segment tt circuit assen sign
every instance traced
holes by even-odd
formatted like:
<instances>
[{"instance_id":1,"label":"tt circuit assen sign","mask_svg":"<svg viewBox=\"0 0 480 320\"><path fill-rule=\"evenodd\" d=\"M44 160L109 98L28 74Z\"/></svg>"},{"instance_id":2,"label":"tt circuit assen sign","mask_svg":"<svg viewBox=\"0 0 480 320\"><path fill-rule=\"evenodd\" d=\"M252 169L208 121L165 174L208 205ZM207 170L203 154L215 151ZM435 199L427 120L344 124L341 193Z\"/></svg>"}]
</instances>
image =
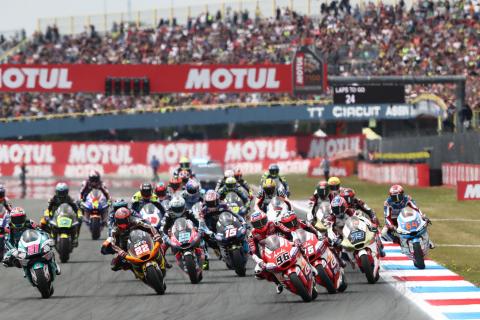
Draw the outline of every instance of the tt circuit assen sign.
<instances>
[{"instance_id":1,"label":"tt circuit assen sign","mask_svg":"<svg viewBox=\"0 0 480 320\"><path fill-rule=\"evenodd\" d=\"M480 200L480 181L457 181L457 199L460 200Z\"/></svg>"},{"instance_id":2,"label":"tt circuit assen sign","mask_svg":"<svg viewBox=\"0 0 480 320\"><path fill-rule=\"evenodd\" d=\"M106 79L111 77L116 78L146 78L150 81L150 93L176 93L241 92L292 92L291 65L214 65L205 66L191 65L101 65L85 64L63 65L0 65L0 91L30 92L104 92Z\"/></svg>"}]
</instances>

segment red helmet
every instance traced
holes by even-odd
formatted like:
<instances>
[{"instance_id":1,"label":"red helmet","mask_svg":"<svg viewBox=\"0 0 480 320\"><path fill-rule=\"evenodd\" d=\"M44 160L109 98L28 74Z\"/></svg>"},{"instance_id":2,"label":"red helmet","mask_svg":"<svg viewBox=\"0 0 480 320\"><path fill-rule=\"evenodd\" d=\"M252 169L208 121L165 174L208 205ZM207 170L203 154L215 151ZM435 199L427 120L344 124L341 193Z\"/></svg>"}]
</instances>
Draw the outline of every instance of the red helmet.
<instances>
[{"instance_id":1,"label":"red helmet","mask_svg":"<svg viewBox=\"0 0 480 320\"><path fill-rule=\"evenodd\" d=\"M353 189L349 188L343 188L340 193L340 196L347 202L348 206L351 206L353 203L355 196L355 192Z\"/></svg>"},{"instance_id":2,"label":"red helmet","mask_svg":"<svg viewBox=\"0 0 480 320\"><path fill-rule=\"evenodd\" d=\"M158 198L163 199L165 196L166 198L167 188L167 187L164 182L159 182L156 187L154 191Z\"/></svg>"},{"instance_id":3,"label":"red helmet","mask_svg":"<svg viewBox=\"0 0 480 320\"><path fill-rule=\"evenodd\" d=\"M180 189L182 181L179 177L172 177L169 181L169 187L172 188L173 191L176 191Z\"/></svg>"},{"instance_id":4,"label":"red helmet","mask_svg":"<svg viewBox=\"0 0 480 320\"><path fill-rule=\"evenodd\" d=\"M337 217L338 217L342 218L344 215L347 209L348 204L347 203L344 198L340 196L337 196L332 200L331 205L331 209L333 214Z\"/></svg>"},{"instance_id":5,"label":"red helmet","mask_svg":"<svg viewBox=\"0 0 480 320\"><path fill-rule=\"evenodd\" d=\"M316 189L317 195L318 195L323 198L327 196L329 193L329 186L327 182L328 181L322 180L317 185Z\"/></svg>"},{"instance_id":6,"label":"red helmet","mask_svg":"<svg viewBox=\"0 0 480 320\"><path fill-rule=\"evenodd\" d=\"M205 205L206 203L207 207L212 208L217 207L219 202L219 196L217 192L213 190L208 190L205 195Z\"/></svg>"},{"instance_id":7,"label":"red helmet","mask_svg":"<svg viewBox=\"0 0 480 320\"><path fill-rule=\"evenodd\" d=\"M253 213L250 217L250 222L253 228L263 233L267 230L268 218L265 212L262 211L258 211Z\"/></svg>"},{"instance_id":8,"label":"red helmet","mask_svg":"<svg viewBox=\"0 0 480 320\"><path fill-rule=\"evenodd\" d=\"M295 231L298 227L298 220L296 215L294 211L289 211L282 215L280 222L291 231Z\"/></svg>"},{"instance_id":9,"label":"red helmet","mask_svg":"<svg viewBox=\"0 0 480 320\"><path fill-rule=\"evenodd\" d=\"M125 230L129 227L130 223L131 211L127 208L121 207L123 208L120 208L115 212L114 217L115 225L120 229Z\"/></svg>"},{"instance_id":10,"label":"red helmet","mask_svg":"<svg viewBox=\"0 0 480 320\"><path fill-rule=\"evenodd\" d=\"M190 178L190 174L189 174L188 170L181 170L179 174L179 177L184 184L186 184Z\"/></svg>"},{"instance_id":11,"label":"red helmet","mask_svg":"<svg viewBox=\"0 0 480 320\"><path fill-rule=\"evenodd\" d=\"M24 226L26 221L26 214L23 208L19 207L14 207L16 208L13 208L10 214L10 221L12 225L16 228L20 228Z\"/></svg>"},{"instance_id":12,"label":"red helmet","mask_svg":"<svg viewBox=\"0 0 480 320\"><path fill-rule=\"evenodd\" d=\"M241 179L242 179L243 174L240 168L236 168L234 171L234 176L237 181Z\"/></svg>"},{"instance_id":13,"label":"red helmet","mask_svg":"<svg viewBox=\"0 0 480 320\"><path fill-rule=\"evenodd\" d=\"M404 198L404 190L402 186L400 185L392 185L389 190L389 194L391 199L394 201L392 202L401 202Z\"/></svg>"}]
</instances>

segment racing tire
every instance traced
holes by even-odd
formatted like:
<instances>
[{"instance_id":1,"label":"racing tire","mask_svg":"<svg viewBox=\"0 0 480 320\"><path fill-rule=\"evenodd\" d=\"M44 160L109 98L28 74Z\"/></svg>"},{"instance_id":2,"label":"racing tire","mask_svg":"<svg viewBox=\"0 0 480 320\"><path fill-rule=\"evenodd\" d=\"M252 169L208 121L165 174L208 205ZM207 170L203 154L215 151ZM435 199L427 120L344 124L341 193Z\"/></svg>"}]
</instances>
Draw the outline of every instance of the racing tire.
<instances>
[{"instance_id":1,"label":"racing tire","mask_svg":"<svg viewBox=\"0 0 480 320\"><path fill-rule=\"evenodd\" d=\"M365 254L360 257L362 269L367 279L368 283L373 284L376 282L375 276L373 273L373 268L368 257L369 256Z\"/></svg>"},{"instance_id":2,"label":"racing tire","mask_svg":"<svg viewBox=\"0 0 480 320\"><path fill-rule=\"evenodd\" d=\"M240 277L245 277L246 275L246 267L245 260L242 254L239 249L234 249L230 254L232 263L236 274Z\"/></svg>"},{"instance_id":3,"label":"racing tire","mask_svg":"<svg viewBox=\"0 0 480 320\"><path fill-rule=\"evenodd\" d=\"M192 284L196 284L200 281L198 276L197 275L197 271L196 264L192 255L185 255L184 257L184 261L190 281Z\"/></svg>"},{"instance_id":4,"label":"racing tire","mask_svg":"<svg viewBox=\"0 0 480 320\"><path fill-rule=\"evenodd\" d=\"M39 291L40 292L43 299L48 299L52 295L54 290L53 289L52 285L46 278L44 274L43 269L36 269L32 271L35 273L36 282L36 286Z\"/></svg>"},{"instance_id":5,"label":"racing tire","mask_svg":"<svg viewBox=\"0 0 480 320\"><path fill-rule=\"evenodd\" d=\"M91 220L91 226L90 224L91 234L92 240L97 240L100 238L101 234L101 224L100 220L101 219L95 218Z\"/></svg>"},{"instance_id":6,"label":"racing tire","mask_svg":"<svg viewBox=\"0 0 480 320\"><path fill-rule=\"evenodd\" d=\"M414 244L413 242L413 249L414 265L419 269L425 269L425 263L424 258L423 251L421 247L419 242L415 242Z\"/></svg>"},{"instance_id":7,"label":"racing tire","mask_svg":"<svg viewBox=\"0 0 480 320\"><path fill-rule=\"evenodd\" d=\"M70 255L72 245L70 236L67 238L61 238L58 240L57 249L58 252L60 257L60 262L65 263L69 261Z\"/></svg>"},{"instance_id":8,"label":"racing tire","mask_svg":"<svg viewBox=\"0 0 480 320\"><path fill-rule=\"evenodd\" d=\"M146 279L149 285L155 290L157 294L162 295L165 293L165 288L166 288L162 274L162 272L153 265L149 265L146 269L145 273Z\"/></svg>"},{"instance_id":9,"label":"racing tire","mask_svg":"<svg viewBox=\"0 0 480 320\"><path fill-rule=\"evenodd\" d=\"M312 296L310 295L300 279L296 273L289 274L289 278L292 284L295 288L297 292L297 294L301 297L304 302L311 302L312 300Z\"/></svg>"},{"instance_id":10,"label":"racing tire","mask_svg":"<svg viewBox=\"0 0 480 320\"><path fill-rule=\"evenodd\" d=\"M312 301L315 300L318 296L318 292L315 287L313 287L312 294Z\"/></svg>"},{"instance_id":11,"label":"racing tire","mask_svg":"<svg viewBox=\"0 0 480 320\"><path fill-rule=\"evenodd\" d=\"M318 265L316 268L318 275L322 281L325 286L326 289L329 294L335 294L337 291L332 281L325 270L322 265Z\"/></svg>"}]
</instances>

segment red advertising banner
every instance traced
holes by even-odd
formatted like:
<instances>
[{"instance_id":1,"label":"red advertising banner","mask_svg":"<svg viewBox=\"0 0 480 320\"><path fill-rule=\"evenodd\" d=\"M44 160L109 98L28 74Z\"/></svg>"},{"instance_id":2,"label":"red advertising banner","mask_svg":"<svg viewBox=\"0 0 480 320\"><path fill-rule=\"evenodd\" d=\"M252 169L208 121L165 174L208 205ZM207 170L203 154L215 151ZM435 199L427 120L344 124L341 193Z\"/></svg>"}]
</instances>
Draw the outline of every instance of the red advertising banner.
<instances>
[{"instance_id":1,"label":"red advertising banner","mask_svg":"<svg viewBox=\"0 0 480 320\"><path fill-rule=\"evenodd\" d=\"M358 134L352 135L326 137L315 137L311 136L301 137L297 139L298 152L308 158L315 158L319 157L322 158L326 156L331 160L355 157L362 152L364 143L364 135Z\"/></svg>"},{"instance_id":2,"label":"red advertising banner","mask_svg":"<svg viewBox=\"0 0 480 320\"><path fill-rule=\"evenodd\" d=\"M429 165L425 164L375 164L364 162L358 162L358 175L360 179L378 183L396 183L414 186L420 186L425 187L430 185Z\"/></svg>"},{"instance_id":3,"label":"red advertising banner","mask_svg":"<svg viewBox=\"0 0 480 320\"><path fill-rule=\"evenodd\" d=\"M348 159L346 160L337 160L331 161L330 169L329 174L331 176L349 176L353 175L355 166L355 161ZM311 160L310 165L308 171L308 175L311 177L320 177L324 176L324 172L321 166L322 158L316 158Z\"/></svg>"},{"instance_id":4,"label":"red advertising banner","mask_svg":"<svg viewBox=\"0 0 480 320\"><path fill-rule=\"evenodd\" d=\"M442 163L442 183L445 185L453 186L457 185L457 181L480 181L480 164L451 163Z\"/></svg>"},{"instance_id":5,"label":"red advertising banner","mask_svg":"<svg viewBox=\"0 0 480 320\"><path fill-rule=\"evenodd\" d=\"M480 200L480 181L457 181L457 200Z\"/></svg>"},{"instance_id":6,"label":"red advertising banner","mask_svg":"<svg viewBox=\"0 0 480 320\"><path fill-rule=\"evenodd\" d=\"M292 65L271 64L255 65L211 65L207 66L195 65L96 65L92 64L34 65L14 65L6 64L0 66L0 91L31 92L105 92L105 78L110 77L148 78L150 82L150 93L168 93L172 92L193 93L226 92L292 92Z\"/></svg>"}]
</instances>

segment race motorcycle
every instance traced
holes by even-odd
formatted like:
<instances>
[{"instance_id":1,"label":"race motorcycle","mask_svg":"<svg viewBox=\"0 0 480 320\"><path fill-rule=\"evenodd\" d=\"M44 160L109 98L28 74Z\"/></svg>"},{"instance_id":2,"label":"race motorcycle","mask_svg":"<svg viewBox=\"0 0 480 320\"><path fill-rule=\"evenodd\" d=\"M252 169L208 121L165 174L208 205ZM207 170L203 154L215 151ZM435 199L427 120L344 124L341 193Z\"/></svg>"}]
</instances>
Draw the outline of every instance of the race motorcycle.
<instances>
[{"instance_id":1,"label":"race motorcycle","mask_svg":"<svg viewBox=\"0 0 480 320\"><path fill-rule=\"evenodd\" d=\"M144 205L140 211L140 215L142 219L148 222L159 231L161 230L161 222L163 217L162 216L160 211L156 206L151 203L148 203Z\"/></svg>"},{"instance_id":2,"label":"race motorcycle","mask_svg":"<svg viewBox=\"0 0 480 320\"><path fill-rule=\"evenodd\" d=\"M239 196L235 193L234 192L230 192L226 195L225 202L228 206L230 210L236 214L240 214L239 213L244 204L243 203Z\"/></svg>"},{"instance_id":3,"label":"race motorcycle","mask_svg":"<svg viewBox=\"0 0 480 320\"><path fill-rule=\"evenodd\" d=\"M425 258L427 255L430 247L429 244L430 243L427 228L428 223L424 220L419 212L410 208L402 210L397 219L398 226L396 230L399 237L402 253L406 255L413 260L414 266L420 269L425 269Z\"/></svg>"},{"instance_id":4,"label":"race motorcycle","mask_svg":"<svg viewBox=\"0 0 480 320\"><path fill-rule=\"evenodd\" d=\"M303 256L301 250L288 240L277 235L270 235L265 241L265 248L262 256L267 271L271 272L283 285L286 288L293 293L298 295L302 298L304 302L309 302L315 299L318 294L315 288L315 280L313 272L310 265Z\"/></svg>"},{"instance_id":5,"label":"race motorcycle","mask_svg":"<svg viewBox=\"0 0 480 320\"><path fill-rule=\"evenodd\" d=\"M84 213L84 219L87 226L89 226L91 232L92 240L98 240L100 237L102 229L107 225L109 207L109 203L103 193L98 189L93 189L87 196L86 201L81 204L81 207Z\"/></svg>"},{"instance_id":6,"label":"race motorcycle","mask_svg":"<svg viewBox=\"0 0 480 320\"><path fill-rule=\"evenodd\" d=\"M325 223L325 218L329 216L331 213L331 209L329 201L328 200L326 201L322 201L319 205L317 210L315 214L315 216L313 216L311 212L307 212L307 221L311 223L315 228L317 230L323 234L326 234L327 230L327 227Z\"/></svg>"},{"instance_id":7,"label":"race motorcycle","mask_svg":"<svg viewBox=\"0 0 480 320\"><path fill-rule=\"evenodd\" d=\"M56 250L59 254L61 262L64 263L69 262L70 254L73 250L73 244L72 246L73 237L77 237L77 230L79 223L77 215L69 204L65 203L59 206L54 215L49 221L51 237L54 241Z\"/></svg>"},{"instance_id":8,"label":"race motorcycle","mask_svg":"<svg viewBox=\"0 0 480 320\"><path fill-rule=\"evenodd\" d=\"M191 221L184 218L180 218L175 221L171 231L170 242L172 251L175 255L177 263L181 270L188 274L191 284L197 284L202 280L203 276L202 266L205 259L204 251L201 246L201 235L197 230Z\"/></svg>"},{"instance_id":9,"label":"race motorcycle","mask_svg":"<svg viewBox=\"0 0 480 320\"><path fill-rule=\"evenodd\" d=\"M368 283L373 284L379 279L380 263L377 235L370 229L371 223L368 219L362 216L352 216L347 219L343 228L343 239L341 243L342 247L346 250L351 261L353 262L352 255L360 269L365 275L368 281Z\"/></svg>"},{"instance_id":10,"label":"race motorcycle","mask_svg":"<svg viewBox=\"0 0 480 320\"><path fill-rule=\"evenodd\" d=\"M246 226L244 225L235 217L229 212L222 212L219 217L216 227L216 233L215 237L220 248L222 260L225 261L226 265L229 269L233 269L238 276L243 277L246 275L246 266L248 258L246 254L246 247L247 245L245 240L246 234Z\"/></svg>"},{"instance_id":11,"label":"race motorcycle","mask_svg":"<svg viewBox=\"0 0 480 320\"><path fill-rule=\"evenodd\" d=\"M165 294L166 286L164 279L166 273L165 264L165 260L161 252L159 242L154 242L149 234L139 229L130 232L127 244L127 255L124 259L131 265L132 270L136 277L147 285L154 289L157 294L161 295ZM121 249L112 244L117 250Z\"/></svg>"},{"instance_id":12,"label":"race motorcycle","mask_svg":"<svg viewBox=\"0 0 480 320\"><path fill-rule=\"evenodd\" d=\"M56 267L53 262L54 254L53 250L54 242L53 240L49 238L48 234L38 230L26 230L23 233L19 241L17 251L18 252L17 257L19 264L23 267L25 275L32 285L36 287L41 294L42 298L49 298L54 292L53 283L56 273Z\"/></svg>"},{"instance_id":13,"label":"race motorcycle","mask_svg":"<svg viewBox=\"0 0 480 320\"><path fill-rule=\"evenodd\" d=\"M5 252L5 235L8 225L8 218L7 211L4 205L0 204L0 261L2 260Z\"/></svg>"},{"instance_id":14,"label":"race motorcycle","mask_svg":"<svg viewBox=\"0 0 480 320\"><path fill-rule=\"evenodd\" d=\"M317 271L316 279L316 283L326 288L328 293L332 294L345 291L347 287L344 271L339 262L328 246L323 240L319 240L315 235L302 229L299 229L294 232L294 238L300 240L304 254L308 259L310 263Z\"/></svg>"},{"instance_id":15,"label":"race motorcycle","mask_svg":"<svg viewBox=\"0 0 480 320\"><path fill-rule=\"evenodd\" d=\"M270 202L267 206L267 210L266 211L268 220L274 222L279 222L280 218L286 213L289 211L288 206L280 197L276 196L272 198Z\"/></svg>"}]
</instances>

